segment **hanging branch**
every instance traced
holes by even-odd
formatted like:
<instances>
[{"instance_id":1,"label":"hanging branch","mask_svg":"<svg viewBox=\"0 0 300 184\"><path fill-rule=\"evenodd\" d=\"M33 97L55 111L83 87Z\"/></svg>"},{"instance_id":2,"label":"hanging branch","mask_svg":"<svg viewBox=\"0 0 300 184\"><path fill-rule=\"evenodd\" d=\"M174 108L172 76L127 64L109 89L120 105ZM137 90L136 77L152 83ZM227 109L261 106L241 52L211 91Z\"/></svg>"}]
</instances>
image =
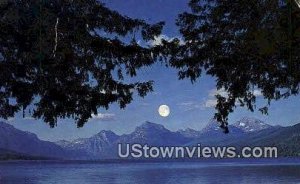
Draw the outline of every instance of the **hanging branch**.
<instances>
[{"instance_id":1,"label":"hanging branch","mask_svg":"<svg viewBox=\"0 0 300 184\"><path fill-rule=\"evenodd\" d=\"M295 2L298 6L300 9L300 0L295 0Z\"/></svg>"},{"instance_id":2,"label":"hanging branch","mask_svg":"<svg viewBox=\"0 0 300 184\"><path fill-rule=\"evenodd\" d=\"M58 32L57 31L58 27L59 19L57 16L55 27L55 37L54 41L55 39L55 44L53 52L54 56L53 54L54 58L56 57L56 53L58 41Z\"/></svg>"}]
</instances>

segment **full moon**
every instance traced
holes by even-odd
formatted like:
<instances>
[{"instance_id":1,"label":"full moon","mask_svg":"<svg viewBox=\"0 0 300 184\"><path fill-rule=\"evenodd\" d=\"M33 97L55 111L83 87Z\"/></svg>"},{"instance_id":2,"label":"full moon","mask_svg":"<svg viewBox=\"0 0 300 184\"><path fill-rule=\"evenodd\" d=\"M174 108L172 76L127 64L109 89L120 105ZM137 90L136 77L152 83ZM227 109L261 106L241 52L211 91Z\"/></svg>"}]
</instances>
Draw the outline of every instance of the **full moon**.
<instances>
[{"instance_id":1,"label":"full moon","mask_svg":"<svg viewBox=\"0 0 300 184\"><path fill-rule=\"evenodd\" d=\"M160 115L160 116L165 117L169 116L170 112L170 108L166 105L161 105L158 110L158 111Z\"/></svg>"}]
</instances>

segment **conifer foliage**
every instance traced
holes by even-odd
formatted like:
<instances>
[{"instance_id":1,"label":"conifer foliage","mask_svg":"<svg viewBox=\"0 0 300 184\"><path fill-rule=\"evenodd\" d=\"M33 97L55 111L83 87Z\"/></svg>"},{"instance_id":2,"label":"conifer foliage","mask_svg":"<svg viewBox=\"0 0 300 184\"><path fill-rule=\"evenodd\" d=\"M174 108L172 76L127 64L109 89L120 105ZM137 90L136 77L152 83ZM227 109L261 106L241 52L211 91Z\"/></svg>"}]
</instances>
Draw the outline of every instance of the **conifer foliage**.
<instances>
[{"instance_id":1,"label":"conifer foliage","mask_svg":"<svg viewBox=\"0 0 300 184\"><path fill-rule=\"evenodd\" d=\"M56 125L58 118L74 118L80 128L100 107L108 108L110 104L116 102L122 108L132 101L132 97L135 91L142 97L152 90L152 81L136 82L126 82L124 78L135 76L138 69L150 65L157 60L158 53L155 48L140 46L134 38L138 37L147 43L159 34L163 26L162 22L152 25L140 20L129 18L107 8L96 0L8 0L0 2L0 117L5 118L13 117L19 111L28 113L35 118L42 119L52 127Z\"/></svg>"}]
</instances>

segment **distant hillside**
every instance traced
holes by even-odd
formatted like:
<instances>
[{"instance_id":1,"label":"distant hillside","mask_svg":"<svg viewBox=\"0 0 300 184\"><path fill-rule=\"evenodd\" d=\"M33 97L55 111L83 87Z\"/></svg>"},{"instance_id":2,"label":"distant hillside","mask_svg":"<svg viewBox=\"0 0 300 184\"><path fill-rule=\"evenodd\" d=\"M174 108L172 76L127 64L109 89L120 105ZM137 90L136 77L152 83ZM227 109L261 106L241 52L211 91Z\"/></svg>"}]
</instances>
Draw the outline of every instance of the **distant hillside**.
<instances>
[{"instance_id":1,"label":"distant hillside","mask_svg":"<svg viewBox=\"0 0 300 184\"><path fill-rule=\"evenodd\" d=\"M24 155L28 155L40 157L62 158L66 156L67 152L61 147L52 142L39 140L36 135L32 133L19 130L15 128L11 125L7 123L1 122L0 123L0 148L2 149L14 151L20 154Z\"/></svg>"},{"instance_id":2,"label":"distant hillside","mask_svg":"<svg viewBox=\"0 0 300 184\"><path fill-rule=\"evenodd\" d=\"M250 134L243 136L238 139L234 140L229 140L231 141L226 144L241 146L247 145L250 146L276 146L278 149L279 156L300 156L300 124L296 124L296 125L288 127L273 127L259 131L260 132Z\"/></svg>"},{"instance_id":3,"label":"distant hillside","mask_svg":"<svg viewBox=\"0 0 300 184\"><path fill-rule=\"evenodd\" d=\"M18 153L14 151L2 149L0 147L0 160L50 160L54 159L54 158L33 156L31 155L26 154Z\"/></svg>"}]
</instances>

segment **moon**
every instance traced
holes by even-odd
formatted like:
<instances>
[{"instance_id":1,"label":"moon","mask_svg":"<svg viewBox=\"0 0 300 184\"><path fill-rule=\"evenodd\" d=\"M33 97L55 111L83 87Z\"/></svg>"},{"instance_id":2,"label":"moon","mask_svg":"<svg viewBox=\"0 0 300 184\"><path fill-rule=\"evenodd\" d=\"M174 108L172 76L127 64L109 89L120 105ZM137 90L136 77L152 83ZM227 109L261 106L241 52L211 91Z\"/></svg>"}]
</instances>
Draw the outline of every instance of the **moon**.
<instances>
[{"instance_id":1,"label":"moon","mask_svg":"<svg viewBox=\"0 0 300 184\"><path fill-rule=\"evenodd\" d=\"M158 107L158 112L160 116L165 117L169 116L170 112L170 110L169 106L165 105L160 105L159 109Z\"/></svg>"}]
</instances>

